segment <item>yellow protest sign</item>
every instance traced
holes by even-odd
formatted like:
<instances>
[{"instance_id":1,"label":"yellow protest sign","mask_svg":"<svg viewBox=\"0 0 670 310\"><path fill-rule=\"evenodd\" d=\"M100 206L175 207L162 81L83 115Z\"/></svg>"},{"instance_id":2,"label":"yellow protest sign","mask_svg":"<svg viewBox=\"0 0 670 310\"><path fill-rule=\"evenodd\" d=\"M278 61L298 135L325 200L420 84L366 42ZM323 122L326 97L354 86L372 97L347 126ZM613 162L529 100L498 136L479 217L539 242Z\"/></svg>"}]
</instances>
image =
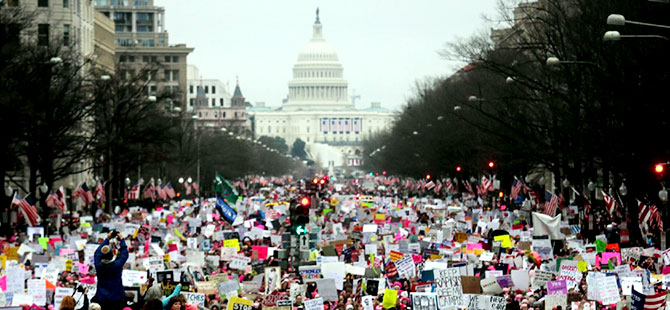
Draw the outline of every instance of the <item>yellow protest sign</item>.
<instances>
[{"instance_id":1,"label":"yellow protest sign","mask_svg":"<svg viewBox=\"0 0 670 310\"><path fill-rule=\"evenodd\" d=\"M509 248L512 246L511 241L510 235L499 235L501 236L496 236L494 237L494 241L501 241L501 247L504 248Z\"/></svg>"},{"instance_id":2,"label":"yellow protest sign","mask_svg":"<svg viewBox=\"0 0 670 310\"><path fill-rule=\"evenodd\" d=\"M229 247L236 248L238 253L240 250L239 240L237 239L227 239L225 240L224 241L224 247Z\"/></svg>"},{"instance_id":3,"label":"yellow protest sign","mask_svg":"<svg viewBox=\"0 0 670 310\"><path fill-rule=\"evenodd\" d=\"M47 250L49 239L48 237L41 237L38 239L38 243L42 246L44 250Z\"/></svg>"},{"instance_id":4,"label":"yellow protest sign","mask_svg":"<svg viewBox=\"0 0 670 310\"><path fill-rule=\"evenodd\" d=\"M404 255L403 253L395 251L390 251L390 253L389 255L392 262L395 262L402 258Z\"/></svg>"},{"instance_id":5,"label":"yellow protest sign","mask_svg":"<svg viewBox=\"0 0 670 310\"><path fill-rule=\"evenodd\" d=\"M392 289L385 289L385 291L382 305L384 309L388 309L396 306L397 298L397 291Z\"/></svg>"},{"instance_id":6,"label":"yellow protest sign","mask_svg":"<svg viewBox=\"0 0 670 310\"><path fill-rule=\"evenodd\" d=\"M83 222L79 225L82 227L91 227L91 224L87 222Z\"/></svg>"},{"instance_id":7,"label":"yellow protest sign","mask_svg":"<svg viewBox=\"0 0 670 310\"><path fill-rule=\"evenodd\" d=\"M9 260L13 260L18 261L19 257L18 252L19 247L9 247L7 251L7 259Z\"/></svg>"},{"instance_id":8,"label":"yellow protest sign","mask_svg":"<svg viewBox=\"0 0 670 310\"><path fill-rule=\"evenodd\" d=\"M234 297L231 297L229 301L228 300L227 310L251 310L253 305L253 301L247 299L236 297L232 296Z\"/></svg>"},{"instance_id":9,"label":"yellow protest sign","mask_svg":"<svg viewBox=\"0 0 670 310\"><path fill-rule=\"evenodd\" d=\"M164 262L169 263L170 261L170 256L169 254L165 254L163 257Z\"/></svg>"},{"instance_id":10,"label":"yellow protest sign","mask_svg":"<svg viewBox=\"0 0 670 310\"><path fill-rule=\"evenodd\" d=\"M578 261L578 266L577 264L578 269L580 272L584 272L588 271L588 263L585 261Z\"/></svg>"},{"instance_id":11,"label":"yellow protest sign","mask_svg":"<svg viewBox=\"0 0 670 310\"><path fill-rule=\"evenodd\" d=\"M70 271L72 270L73 262L71 259L67 259L65 263L65 270L69 272Z\"/></svg>"},{"instance_id":12,"label":"yellow protest sign","mask_svg":"<svg viewBox=\"0 0 670 310\"><path fill-rule=\"evenodd\" d=\"M6 264L7 258L4 254L1 254L0 257L0 261L2 269L5 269L6 268Z\"/></svg>"}]
</instances>

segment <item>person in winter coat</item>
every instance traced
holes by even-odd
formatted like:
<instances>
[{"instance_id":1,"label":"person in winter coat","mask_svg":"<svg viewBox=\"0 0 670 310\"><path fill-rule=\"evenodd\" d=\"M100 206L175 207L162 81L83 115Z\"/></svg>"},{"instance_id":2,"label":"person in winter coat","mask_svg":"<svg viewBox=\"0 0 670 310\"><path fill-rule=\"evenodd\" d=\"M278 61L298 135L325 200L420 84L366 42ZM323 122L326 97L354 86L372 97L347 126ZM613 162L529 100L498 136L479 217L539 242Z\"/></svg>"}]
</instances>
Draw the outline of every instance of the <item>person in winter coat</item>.
<instances>
[{"instance_id":1,"label":"person in winter coat","mask_svg":"<svg viewBox=\"0 0 670 310\"><path fill-rule=\"evenodd\" d=\"M122 282L122 275L123 267L129 256L128 250L125 241L118 231L112 231L96 250L94 256L94 263L97 273L98 278L96 295L94 296L93 301L100 304L103 310L122 310L124 303L125 291ZM118 238L120 247L117 254L114 246L110 245L110 239Z\"/></svg>"}]
</instances>

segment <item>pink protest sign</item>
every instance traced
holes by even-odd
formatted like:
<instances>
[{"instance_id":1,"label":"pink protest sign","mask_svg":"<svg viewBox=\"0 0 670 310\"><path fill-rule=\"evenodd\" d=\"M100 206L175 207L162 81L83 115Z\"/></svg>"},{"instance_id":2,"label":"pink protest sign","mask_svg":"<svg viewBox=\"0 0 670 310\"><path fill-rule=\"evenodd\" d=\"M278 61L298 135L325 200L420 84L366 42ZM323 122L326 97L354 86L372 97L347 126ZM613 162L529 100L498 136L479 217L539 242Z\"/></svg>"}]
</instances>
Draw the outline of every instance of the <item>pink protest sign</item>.
<instances>
[{"instance_id":1,"label":"pink protest sign","mask_svg":"<svg viewBox=\"0 0 670 310\"><path fill-rule=\"evenodd\" d=\"M603 264L608 264L610 258L615 257L616 259L617 265L620 265L621 263L621 256L619 252L602 252L601 255L601 259L600 263Z\"/></svg>"},{"instance_id":2,"label":"pink protest sign","mask_svg":"<svg viewBox=\"0 0 670 310\"><path fill-rule=\"evenodd\" d=\"M472 251L476 249L483 249L482 244L480 243L468 243L466 247L466 251Z\"/></svg>"},{"instance_id":3,"label":"pink protest sign","mask_svg":"<svg viewBox=\"0 0 670 310\"><path fill-rule=\"evenodd\" d=\"M264 260L267 258L268 252L268 247L266 246L252 246L252 251L257 253L258 255L258 259L260 260Z\"/></svg>"},{"instance_id":4,"label":"pink protest sign","mask_svg":"<svg viewBox=\"0 0 670 310\"><path fill-rule=\"evenodd\" d=\"M2 289L2 291L6 291L7 289L6 284L7 280L6 282L6 276L2 276L1 278L0 276L0 289Z\"/></svg>"}]
</instances>

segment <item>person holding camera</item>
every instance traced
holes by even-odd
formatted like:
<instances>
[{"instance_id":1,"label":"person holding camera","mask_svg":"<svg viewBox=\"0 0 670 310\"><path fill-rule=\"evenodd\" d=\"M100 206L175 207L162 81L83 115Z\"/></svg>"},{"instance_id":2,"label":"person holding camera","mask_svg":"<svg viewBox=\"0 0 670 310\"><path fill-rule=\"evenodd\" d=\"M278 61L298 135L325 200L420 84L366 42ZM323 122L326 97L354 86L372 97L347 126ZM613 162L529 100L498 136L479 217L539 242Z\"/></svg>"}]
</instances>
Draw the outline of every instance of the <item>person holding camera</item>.
<instances>
[{"instance_id":1,"label":"person holding camera","mask_svg":"<svg viewBox=\"0 0 670 310\"><path fill-rule=\"evenodd\" d=\"M119 310L123 308L124 304L125 290L122 281L122 275L123 267L129 256L128 250L125 241L118 231L114 230L109 233L107 237L96 250L94 256L94 263L98 279L97 284L97 290L95 295L93 301L101 305L103 310ZM119 249L117 250L115 246L110 244L110 240L115 238L119 240Z\"/></svg>"}]
</instances>

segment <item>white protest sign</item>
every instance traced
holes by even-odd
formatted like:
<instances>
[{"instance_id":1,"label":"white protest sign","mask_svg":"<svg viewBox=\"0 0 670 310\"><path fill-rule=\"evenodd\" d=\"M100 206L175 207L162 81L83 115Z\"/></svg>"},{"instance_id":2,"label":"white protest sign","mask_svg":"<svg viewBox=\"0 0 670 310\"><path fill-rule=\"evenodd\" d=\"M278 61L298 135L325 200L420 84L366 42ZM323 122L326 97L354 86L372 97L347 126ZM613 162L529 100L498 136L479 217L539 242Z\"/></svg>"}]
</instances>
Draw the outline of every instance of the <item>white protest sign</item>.
<instances>
[{"instance_id":1,"label":"white protest sign","mask_svg":"<svg viewBox=\"0 0 670 310\"><path fill-rule=\"evenodd\" d=\"M6 292L11 292L15 294L14 296L16 297L16 294L23 293L25 286L25 273L24 269L17 266L7 266L6 271Z\"/></svg>"},{"instance_id":2,"label":"white protest sign","mask_svg":"<svg viewBox=\"0 0 670 310\"><path fill-rule=\"evenodd\" d=\"M496 296L483 295L473 294L463 294L463 302L462 306L470 310L502 310L506 309L506 302L504 297Z\"/></svg>"},{"instance_id":3,"label":"white protest sign","mask_svg":"<svg viewBox=\"0 0 670 310\"><path fill-rule=\"evenodd\" d=\"M411 256L409 255L404 255L403 257L395 262L395 265L397 269L399 277L403 278L408 279L414 276L416 272L416 267L414 262Z\"/></svg>"},{"instance_id":4,"label":"white protest sign","mask_svg":"<svg viewBox=\"0 0 670 310\"><path fill-rule=\"evenodd\" d=\"M145 269L150 270L162 270L166 269L164 267L163 258L159 257L148 257L143 260L143 265Z\"/></svg>"},{"instance_id":5,"label":"white protest sign","mask_svg":"<svg viewBox=\"0 0 670 310\"><path fill-rule=\"evenodd\" d=\"M243 255L233 255L232 254L231 259L229 266L230 268L240 270L244 270L251 261L251 258Z\"/></svg>"},{"instance_id":6,"label":"white protest sign","mask_svg":"<svg viewBox=\"0 0 670 310\"><path fill-rule=\"evenodd\" d=\"M65 296L70 296L74 293L74 289L72 288L58 287L55 288L54 301L54 308L56 309L60 309L60 304L62 300Z\"/></svg>"},{"instance_id":7,"label":"white protest sign","mask_svg":"<svg viewBox=\"0 0 670 310\"><path fill-rule=\"evenodd\" d=\"M30 295L22 292L20 293L14 293L13 295L12 302L12 306L29 306L33 305L34 301L34 297Z\"/></svg>"},{"instance_id":8,"label":"white protest sign","mask_svg":"<svg viewBox=\"0 0 670 310\"><path fill-rule=\"evenodd\" d=\"M577 284L581 281L583 275L581 271L579 271L577 266L579 262L572 260L565 260L561 261L559 277L558 275L557 280L566 280L567 288L568 290L572 288L576 288Z\"/></svg>"},{"instance_id":9,"label":"white protest sign","mask_svg":"<svg viewBox=\"0 0 670 310\"><path fill-rule=\"evenodd\" d=\"M315 298L317 299L313 299L304 301L305 310L323 310L323 298Z\"/></svg>"},{"instance_id":10,"label":"white protest sign","mask_svg":"<svg viewBox=\"0 0 670 310\"><path fill-rule=\"evenodd\" d=\"M435 291L437 295L438 305L438 309L446 309L452 307L458 307L462 302L462 295L463 295L460 275L457 268L450 268L446 269L434 269L434 282L436 286Z\"/></svg>"},{"instance_id":11,"label":"white protest sign","mask_svg":"<svg viewBox=\"0 0 670 310\"><path fill-rule=\"evenodd\" d=\"M142 271L123 269L121 277L123 286L129 287L141 285L147 283L147 275L146 271Z\"/></svg>"},{"instance_id":12,"label":"white protest sign","mask_svg":"<svg viewBox=\"0 0 670 310\"><path fill-rule=\"evenodd\" d=\"M532 285L533 289L537 289L541 287L546 287L546 283L552 279L553 273L546 271L540 270L536 270L533 279Z\"/></svg>"},{"instance_id":13,"label":"white protest sign","mask_svg":"<svg viewBox=\"0 0 670 310\"><path fill-rule=\"evenodd\" d=\"M637 292L642 292L643 290L642 278L638 277L631 277L625 276L627 277L622 277L619 279L621 284L622 294L626 296L631 296L632 294L632 289L634 288Z\"/></svg>"},{"instance_id":14,"label":"white protest sign","mask_svg":"<svg viewBox=\"0 0 670 310\"><path fill-rule=\"evenodd\" d=\"M527 290L529 285L529 275L527 270L512 270L511 273L511 277L514 284L513 287L515 289Z\"/></svg>"},{"instance_id":15,"label":"white protest sign","mask_svg":"<svg viewBox=\"0 0 670 310\"><path fill-rule=\"evenodd\" d=\"M27 291L29 295L33 296L33 300L36 305L43 306L46 304L46 283L44 279L29 279L27 282Z\"/></svg>"},{"instance_id":16,"label":"white protest sign","mask_svg":"<svg viewBox=\"0 0 670 310\"><path fill-rule=\"evenodd\" d=\"M557 306L561 306L561 309L567 309L567 295L546 295L545 298L545 309L553 309Z\"/></svg>"},{"instance_id":17,"label":"white protest sign","mask_svg":"<svg viewBox=\"0 0 670 310\"><path fill-rule=\"evenodd\" d=\"M498 294L503 292L502 288L501 287L497 282L495 277L488 277L482 280L481 279L480 284L484 293L491 294Z\"/></svg>"},{"instance_id":18,"label":"white protest sign","mask_svg":"<svg viewBox=\"0 0 670 310\"><path fill-rule=\"evenodd\" d=\"M362 298L363 310L374 310L374 301L375 297L373 296L365 296ZM434 310L436 309L431 309Z\"/></svg>"},{"instance_id":19,"label":"white protest sign","mask_svg":"<svg viewBox=\"0 0 670 310\"><path fill-rule=\"evenodd\" d=\"M619 290L616 277L614 276L606 276L603 278L599 278L598 285L598 297L602 303L608 305L617 303L620 299Z\"/></svg>"},{"instance_id":20,"label":"white protest sign","mask_svg":"<svg viewBox=\"0 0 670 310\"><path fill-rule=\"evenodd\" d=\"M183 292L181 293L186 299L187 304L196 304L200 307L205 307L205 294L203 293L199 293Z\"/></svg>"},{"instance_id":21,"label":"white protest sign","mask_svg":"<svg viewBox=\"0 0 670 310\"><path fill-rule=\"evenodd\" d=\"M221 250L221 260L224 261L231 261L231 257L237 253L237 252L236 248L230 247L222 247Z\"/></svg>"}]
</instances>

